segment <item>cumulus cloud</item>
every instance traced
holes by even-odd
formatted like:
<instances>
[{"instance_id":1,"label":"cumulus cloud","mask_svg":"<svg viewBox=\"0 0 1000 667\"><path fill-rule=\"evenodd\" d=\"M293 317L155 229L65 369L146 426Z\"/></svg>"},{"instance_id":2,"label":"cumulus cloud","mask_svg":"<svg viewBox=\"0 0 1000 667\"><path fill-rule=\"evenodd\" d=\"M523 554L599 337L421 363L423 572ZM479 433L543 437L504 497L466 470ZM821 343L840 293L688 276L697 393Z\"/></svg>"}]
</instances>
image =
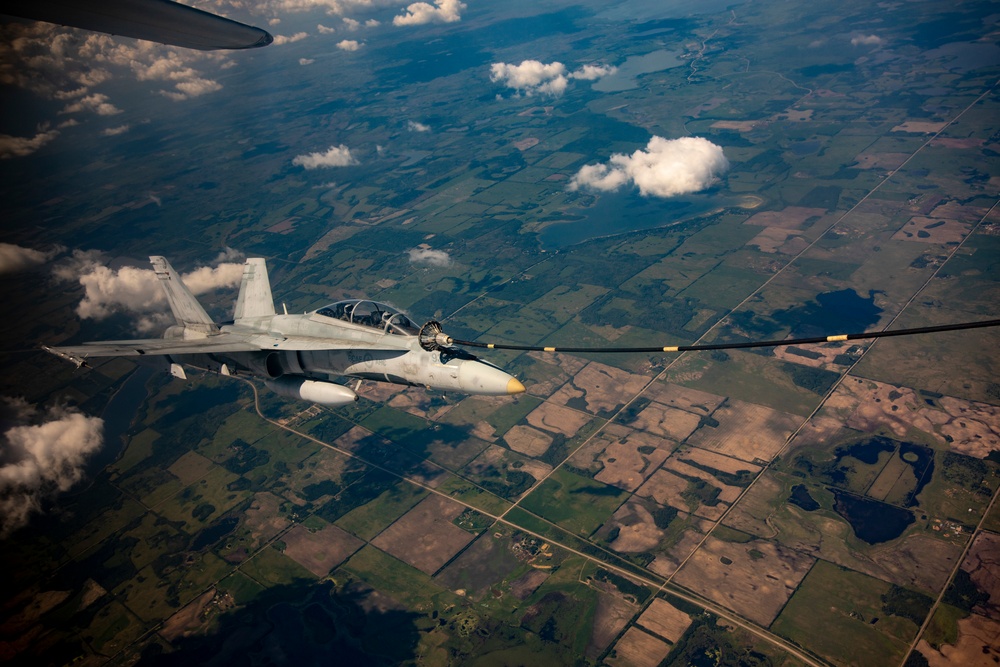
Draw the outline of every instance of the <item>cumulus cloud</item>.
<instances>
[{"instance_id":1,"label":"cumulus cloud","mask_svg":"<svg viewBox=\"0 0 1000 667\"><path fill-rule=\"evenodd\" d=\"M397 6L401 4L398 0L262 0L254 3L257 8L274 13L290 13L311 11L317 9L325 10L328 15L343 15L348 13L380 7ZM231 0L235 4L237 0Z\"/></svg>"},{"instance_id":2,"label":"cumulus cloud","mask_svg":"<svg viewBox=\"0 0 1000 667\"><path fill-rule=\"evenodd\" d=\"M146 331L165 322L164 316L149 315L163 308L166 298L153 269L126 266L115 270L105 266L99 253L76 251L73 256L53 269L53 274L58 278L79 283L84 289L84 297L75 311L83 319L103 319L117 312L129 312L141 315L136 324L137 330ZM215 260L215 266L205 266L181 275L181 280L195 296L223 288L234 287L242 281L243 263L231 261L242 257L238 252L227 248Z\"/></svg>"},{"instance_id":3,"label":"cumulus cloud","mask_svg":"<svg viewBox=\"0 0 1000 667\"><path fill-rule=\"evenodd\" d=\"M300 41L308 38L308 33L304 32L299 32L289 36L281 35L275 35L273 41L273 45L281 45Z\"/></svg>"},{"instance_id":4,"label":"cumulus cloud","mask_svg":"<svg viewBox=\"0 0 1000 667\"><path fill-rule=\"evenodd\" d=\"M0 536L5 538L28 523L31 515L40 512L45 502L68 490L83 478L85 461L103 445L103 420L61 407L54 407L43 413L21 399L2 398L0 402L0 420L4 428L0 441Z\"/></svg>"},{"instance_id":5,"label":"cumulus cloud","mask_svg":"<svg viewBox=\"0 0 1000 667\"><path fill-rule=\"evenodd\" d=\"M341 20L347 30L352 31L356 31L361 25L360 21L349 17L345 17Z\"/></svg>"},{"instance_id":6,"label":"cumulus cloud","mask_svg":"<svg viewBox=\"0 0 1000 667\"><path fill-rule=\"evenodd\" d=\"M655 136L647 143L646 150L638 150L631 154L613 154L608 164L587 165L581 168L568 185L571 191L583 187L604 191L616 190L630 183L635 185L643 196L669 197L699 191L711 186L728 170L729 164L720 147L703 138L697 137L686 137L670 140Z\"/></svg>"},{"instance_id":7,"label":"cumulus cloud","mask_svg":"<svg viewBox=\"0 0 1000 667\"><path fill-rule=\"evenodd\" d=\"M0 25L0 84L22 88L48 99L67 102L61 113L68 114L91 112L100 115L113 115L122 111L106 94L92 89L114 78L128 78L140 81L168 81L173 88L168 97L183 99L218 90L222 87L194 68L197 63L215 64L224 67L235 63L222 53L173 48L140 40L120 40L110 36L41 23Z\"/></svg>"},{"instance_id":8,"label":"cumulus cloud","mask_svg":"<svg viewBox=\"0 0 1000 667\"><path fill-rule=\"evenodd\" d=\"M447 252L442 250L436 250L423 246L408 250L409 262L416 264L420 264L429 266L440 267L448 266L451 262L451 258Z\"/></svg>"},{"instance_id":9,"label":"cumulus cloud","mask_svg":"<svg viewBox=\"0 0 1000 667\"><path fill-rule=\"evenodd\" d=\"M418 25L433 23L453 23L461 20L460 12L468 7L459 0L436 0L433 5L426 2L418 2L408 5L404 13L393 18L393 25L399 26Z\"/></svg>"},{"instance_id":10,"label":"cumulus cloud","mask_svg":"<svg viewBox=\"0 0 1000 667\"><path fill-rule=\"evenodd\" d=\"M61 259L52 266L52 275L59 280L66 282L76 282L80 276L92 270L104 262L104 253L98 250L86 251L75 248L69 256Z\"/></svg>"},{"instance_id":11,"label":"cumulus cloud","mask_svg":"<svg viewBox=\"0 0 1000 667\"><path fill-rule=\"evenodd\" d=\"M428 132L432 129L428 125L415 121L410 120L407 124L408 130L412 132Z\"/></svg>"},{"instance_id":12,"label":"cumulus cloud","mask_svg":"<svg viewBox=\"0 0 1000 667\"><path fill-rule=\"evenodd\" d=\"M196 78L178 82L175 86L176 91L159 91L165 96L176 101L179 101L215 92L222 89L222 85L213 80Z\"/></svg>"},{"instance_id":13,"label":"cumulus cloud","mask_svg":"<svg viewBox=\"0 0 1000 667\"><path fill-rule=\"evenodd\" d=\"M312 64L316 61L314 59L304 58L300 58L298 62L302 66L307 66Z\"/></svg>"},{"instance_id":14,"label":"cumulus cloud","mask_svg":"<svg viewBox=\"0 0 1000 667\"><path fill-rule=\"evenodd\" d=\"M319 168L348 166L358 164L358 162L348 147L343 144L339 146L332 146L325 152L317 152L296 156L291 163L296 166L301 166L308 170Z\"/></svg>"},{"instance_id":15,"label":"cumulus cloud","mask_svg":"<svg viewBox=\"0 0 1000 667\"><path fill-rule=\"evenodd\" d=\"M561 95L567 86L566 67L560 62L545 64L536 60L526 60L517 65L506 63L492 63L491 68L491 81L501 83L507 87L529 96L538 93Z\"/></svg>"},{"instance_id":16,"label":"cumulus cloud","mask_svg":"<svg viewBox=\"0 0 1000 667\"><path fill-rule=\"evenodd\" d=\"M570 78L593 81L601 78L605 76L613 75L618 71L616 66L589 64L570 74Z\"/></svg>"},{"instance_id":17,"label":"cumulus cloud","mask_svg":"<svg viewBox=\"0 0 1000 667\"><path fill-rule=\"evenodd\" d=\"M882 38L874 34L862 35L854 36L851 40L851 44L854 46L864 45L865 46L880 46L885 42Z\"/></svg>"},{"instance_id":18,"label":"cumulus cloud","mask_svg":"<svg viewBox=\"0 0 1000 667\"><path fill-rule=\"evenodd\" d=\"M611 66L590 64L570 73L562 62L543 63L537 60L525 60L517 65L510 63L491 63L491 81L500 83L504 86L515 90L517 95L531 96L539 94L555 97L561 96L567 88L570 79L585 80L595 80L615 73L618 68Z\"/></svg>"},{"instance_id":19,"label":"cumulus cloud","mask_svg":"<svg viewBox=\"0 0 1000 667\"><path fill-rule=\"evenodd\" d=\"M332 34L336 32L336 28L329 27L321 24L317 24L317 29L320 34Z\"/></svg>"},{"instance_id":20,"label":"cumulus cloud","mask_svg":"<svg viewBox=\"0 0 1000 667\"><path fill-rule=\"evenodd\" d=\"M108 96L100 93L95 93L81 98L75 102L65 107L60 113L65 114L82 112L83 111L90 111L103 116L115 115L123 111L109 102Z\"/></svg>"},{"instance_id":21,"label":"cumulus cloud","mask_svg":"<svg viewBox=\"0 0 1000 667\"><path fill-rule=\"evenodd\" d=\"M56 91L53 96L55 100L66 100L73 99L84 96L88 93L89 89L84 86L72 90L64 91Z\"/></svg>"},{"instance_id":22,"label":"cumulus cloud","mask_svg":"<svg viewBox=\"0 0 1000 667\"><path fill-rule=\"evenodd\" d=\"M45 252L8 243L0 243L0 274L17 273L45 263L51 259L59 250Z\"/></svg>"},{"instance_id":23,"label":"cumulus cloud","mask_svg":"<svg viewBox=\"0 0 1000 667\"><path fill-rule=\"evenodd\" d=\"M34 137L16 137L8 135L0 135L0 159L8 159L16 157L23 157L33 153L59 136L59 132L55 130L39 131Z\"/></svg>"},{"instance_id":24,"label":"cumulus cloud","mask_svg":"<svg viewBox=\"0 0 1000 667\"><path fill-rule=\"evenodd\" d=\"M364 45L355 40L342 40L336 44L337 48L342 50L352 52L358 50Z\"/></svg>"},{"instance_id":25,"label":"cumulus cloud","mask_svg":"<svg viewBox=\"0 0 1000 667\"><path fill-rule=\"evenodd\" d=\"M111 128L107 128L100 133L104 136L116 136L128 132L131 127L127 124Z\"/></svg>"}]
</instances>

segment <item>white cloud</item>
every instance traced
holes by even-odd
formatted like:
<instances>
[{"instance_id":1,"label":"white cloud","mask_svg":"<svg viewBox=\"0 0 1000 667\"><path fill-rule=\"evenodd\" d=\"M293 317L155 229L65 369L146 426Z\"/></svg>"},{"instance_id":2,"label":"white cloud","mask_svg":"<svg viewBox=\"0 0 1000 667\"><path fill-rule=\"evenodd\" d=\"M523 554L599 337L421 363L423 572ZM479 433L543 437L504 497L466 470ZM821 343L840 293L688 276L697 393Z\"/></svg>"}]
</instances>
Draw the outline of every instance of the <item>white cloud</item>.
<instances>
[{"instance_id":1,"label":"white cloud","mask_svg":"<svg viewBox=\"0 0 1000 667\"><path fill-rule=\"evenodd\" d=\"M415 121L410 120L407 124L408 130L412 132L428 132L432 129L428 125Z\"/></svg>"},{"instance_id":2,"label":"white cloud","mask_svg":"<svg viewBox=\"0 0 1000 667\"><path fill-rule=\"evenodd\" d=\"M588 64L570 73L562 62L543 63L537 60L525 60L517 65L510 63L491 63L491 81L501 83L505 86L515 90L517 95L532 96L536 94L549 95L553 97L561 96L567 88L570 79L585 80L592 81L615 73L618 69L612 66Z\"/></svg>"},{"instance_id":3,"label":"white cloud","mask_svg":"<svg viewBox=\"0 0 1000 667\"><path fill-rule=\"evenodd\" d=\"M859 35L852 38L850 43L854 46L862 45L869 46L880 46L885 42L882 38L874 34L868 35Z\"/></svg>"},{"instance_id":4,"label":"white cloud","mask_svg":"<svg viewBox=\"0 0 1000 667\"><path fill-rule=\"evenodd\" d=\"M382 24L378 20L374 19L369 19L364 22L364 26L368 28L372 28L380 26Z\"/></svg>"},{"instance_id":5,"label":"white cloud","mask_svg":"<svg viewBox=\"0 0 1000 667\"><path fill-rule=\"evenodd\" d=\"M347 17L343 17L342 21L347 30L352 31L356 31L361 25L360 21Z\"/></svg>"},{"instance_id":6,"label":"white cloud","mask_svg":"<svg viewBox=\"0 0 1000 667\"><path fill-rule=\"evenodd\" d=\"M50 408L44 415L21 399L3 398L2 402L3 422L10 425L0 437L0 515L0 537L6 538L10 533L27 524L31 515L40 512L44 502L71 488L83 478L85 461L103 445L103 420L61 407Z\"/></svg>"},{"instance_id":7,"label":"white cloud","mask_svg":"<svg viewBox=\"0 0 1000 667\"><path fill-rule=\"evenodd\" d=\"M104 136L116 136L128 132L131 127L127 124L111 128L107 128L100 133Z\"/></svg>"},{"instance_id":8,"label":"white cloud","mask_svg":"<svg viewBox=\"0 0 1000 667\"><path fill-rule=\"evenodd\" d=\"M311 11L315 9L325 10L328 15L341 15L362 10L367 10L379 7L399 6L400 0L261 0L254 3L257 7L263 6L265 10L273 13L286 12L290 13Z\"/></svg>"},{"instance_id":9,"label":"white cloud","mask_svg":"<svg viewBox=\"0 0 1000 667\"><path fill-rule=\"evenodd\" d=\"M296 156L292 161L293 165L304 167L306 169L312 169L330 167L339 167L353 165L358 163L348 147L344 145L332 146L325 152L318 152Z\"/></svg>"},{"instance_id":10,"label":"white cloud","mask_svg":"<svg viewBox=\"0 0 1000 667\"><path fill-rule=\"evenodd\" d=\"M276 26L280 24L281 23L281 19L276 17L268 20L269 27L270 26Z\"/></svg>"},{"instance_id":11,"label":"white cloud","mask_svg":"<svg viewBox=\"0 0 1000 667\"><path fill-rule=\"evenodd\" d=\"M211 262L218 265L227 262L239 262L241 267L246 255L243 252L228 246L225 246L218 256Z\"/></svg>"},{"instance_id":12,"label":"white cloud","mask_svg":"<svg viewBox=\"0 0 1000 667\"><path fill-rule=\"evenodd\" d=\"M492 63L491 68L491 81L500 82L504 85L528 96L538 93L558 96L562 94L567 86L566 69L562 63L554 62L546 64L536 60L526 60L517 65L506 63Z\"/></svg>"},{"instance_id":13,"label":"white cloud","mask_svg":"<svg viewBox=\"0 0 1000 667\"><path fill-rule=\"evenodd\" d=\"M186 79L175 84L176 91L161 90L160 93L165 96L176 101L180 101L191 98L218 91L222 89L222 85L213 80L209 80L198 78Z\"/></svg>"},{"instance_id":14,"label":"white cloud","mask_svg":"<svg viewBox=\"0 0 1000 667\"><path fill-rule=\"evenodd\" d=\"M8 135L0 135L0 159L9 159L15 157L23 157L31 154L38 150L43 146L59 136L59 132L55 130L39 131L34 137L16 137Z\"/></svg>"},{"instance_id":15,"label":"white cloud","mask_svg":"<svg viewBox=\"0 0 1000 667\"><path fill-rule=\"evenodd\" d=\"M572 179L569 186L571 191L583 187L604 191L615 190L630 183L634 184L643 196L669 197L699 191L711 186L728 170L729 164L721 148L706 139L698 137L686 137L670 140L655 136L647 143L646 150L638 150L630 155L613 154L608 164L585 165Z\"/></svg>"},{"instance_id":16,"label":"white cloud","mask_svg":"<svg viewBox=\"0 0 1000 667\"><path fill-rule=\"evenodd\" d=\"M182 275L181 279L194 295L203 294L225 287L230 287L240 284L245 266L241 263L221 263L214 267L204 266Z\"/></svg>"},{"instance_id":17,"label":"white cloud","mask_svg":"<svg viewBox=\"0 0 1000 667\"><path fill-rule=\"evenodd\" d=\"M335 28L325 26L321 24L317 24L317 29L320 34L332 34L336 32Z\"/></svg>"},{"instance_id":18,"label":"white cloud","mask_svg":"<svg viewBox=\"0 0 1000 667\"><path fill-rule=\"evenodd\" d=\"M60 279L77 282L84 287L84 297L75 311L83 319L102 319L116 312L130 312L142 315L136 326L141 331L148 330L151 325L160 323L162 316L149 314L161 309L166 302L165 296L154 271L150 269L127 266L116 270L101 264L99 253L76 251L72 259L62 263L53 269L53 274ZM194 295L204 294L220 288L234 287L240 283L243 270L243 263L229 261L240 256L237 252L228 248L216 258L214 267L205 266L181 275L181 279Z\"/></svg>"},{"instance_id":19,"label":"white cloud","mask_svg":"<svg viewBox=\"0 0 1000 667\"><path fill-rule=\"evenodd\" d=\"M84 111L90 111L103 116L115 115L121 113L122 111L109 102L108 96L100 93L95 93L81 98L77 101L65 107L60 113L63 114L76 113Z\"/></svg>"},{"instance_id":20,"label":"white cloud","mask_svg":"<svg viewBox=\"0 0 1000 667\"><path fill-rule=\"evenodd\" d=\"M441 267L447 266L451 263L451 259L448 253L442 250L436 250L426 247L418 247L408 250L409 261L414 264L422 264L430 266Z\"/></svg>"},{"instance_id":21,"label":"white cloud","mask_svg":"<svg viewBox=\"0 0 1000 667\"><path fill-rule=\"evenodd\" d=\"M104 253L98 250L87 251L76 249L68 256L56 262L52 269L53 276L62 281L69 282L76 282L80 275L89 272L104 262Z\"/></svg>"},{"instance_id":22,"label":"white cloud","mask_svg":"<svg viewBox=\"0 0 1000 667\"><path fill-rule=\"evenodd\" d=\"M83 86L81 87L67 91L56 91L53 96L55 100L67 100L85 96L89 91L88 87Z\"/></svg>"},{"instance_id":23,"label":"white cloud","mask_svg":"<svg viewBox=\"0 0 1000 667\"><path fill-rule=\"evenodd\" d=\"M617 71L617 67L605 65L597 65L589 64L570 74L570 78L582 80L589 80L591 81L599 79L605 76L614 75Z\"/></svg>"},{"instance_id":24,"label":"white cloud","mask_svg":"<svg viewBox=\"0 0 1000 667\"><path fill-rule=\"evenodd\" d=\"M308 38L308 33L304 32L299 32L290 36L280 35L274 35L273 45L281 45L300 41Z\"/></svg>"},{"instance_id":25,"label":"white cloud","mask_svg":"<svg viewBox=\"0 0 1000 667\"><path fill-rule=\"evenodd\" d=\"M8 243L0 243L0 274L14 273L23 271L47 262L62 249L45 252Z\"/></svg>"},{"instance_id":26,"label":"white cloud","mask_svg":"<svg viewBox=\"0 0 1000 667\"><path fill-rule=\"evenodd\" d=\"M336 44L337 48L346 51L353 52L358 50L364 45L355 40L342 40Z\"/></svg>"},{"instance_id":27,"label":"white cloud","mask_svg":"<svg viewBox=\"0 0 1000 667\"><path fill-rule=\"evenodd\" d=\"M85 296L77 308L77 314L83 319L102 319L117 311L125 310L142 311L166 302L154 270L134 267L123 267L117 270L104 266L96 266L88 273L79 276L79 283L84 287Z\"/></svg>"},{"instance_id":28,"label":"white cloud","mask_svg":"<svg viewBox=\"0 0 1000 667\"><path fill-rule=\"evenodd\" d=\"M312 64L316 61L314 59L304 58L300 58L298 62L302 66L307 66Z\"/></svg>"},{"instance_id":29,"label":"white cloud","mask_svg":"<svg viewBox=\"0 0 1000 667\"><path fill-rule=\"evenodd\" d=\"M433 5L426 2L416 2L406 7L405 13L394 17L393 24L397 26L418 25L433 23L453 23L461 20L460 12L468 7L459 0L436 0Z\"/></svg>"},{"instance_id":30,"label":"white cloud","mask_svg":"<svg viewBox=\"0 0 1000 667\"><path fill-rule=\"evenodd\" d=\"M193 66L200 62L214 63L223 68L234 63L218 52L207 52L185 49L178 49L143 41L128 42L116 40L106 35L92 34L86 37L75 50L73 57L93 68L96 64L107 67L117 72L126 71L139 81L165 81L173 84L174 90L159 92L172 99L182 100L220 90L222 86L215 81L207 78ZM91 86L97 84L88 80L94 77L76 77L80 83ZM106 77L111 78L110 72L105 71Z\"/></svg>"}]
</instances>

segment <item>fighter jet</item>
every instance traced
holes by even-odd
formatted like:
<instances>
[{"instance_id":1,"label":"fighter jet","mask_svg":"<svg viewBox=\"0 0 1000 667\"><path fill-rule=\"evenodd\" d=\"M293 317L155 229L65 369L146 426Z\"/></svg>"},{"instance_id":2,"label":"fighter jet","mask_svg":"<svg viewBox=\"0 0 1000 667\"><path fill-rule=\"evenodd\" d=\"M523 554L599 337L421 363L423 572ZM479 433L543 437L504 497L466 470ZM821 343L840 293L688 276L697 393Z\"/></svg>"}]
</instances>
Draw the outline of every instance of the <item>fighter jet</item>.
<instances>
[{"instance_id":1,"label":"fighter jet","mask_svg":"<svg viewBox=\"0 0 1000 667\"><path fill-rule=\"evenodd\" d=\"M359 399L355 389L335 382L339 378L351 378L485 395L512 395L525 391L523 384L504 370L455 348L441 348L421 342L421 331L407 316L388 305L364 299L344 300L304 314L276 313L264 258L246 259L233 322L215 323L183 283L165 258L149 257L177 324L168 328L161 339L105 341L66 347L42 347L47 351L82 367L91 357L159 357L176 377L185 378L184 364L228 375L242 375L263 379L266 386L279 395L328 406L349 405ZM439 336L439 326L432 322L430 337Z\"/></svg>"}]
</instances>

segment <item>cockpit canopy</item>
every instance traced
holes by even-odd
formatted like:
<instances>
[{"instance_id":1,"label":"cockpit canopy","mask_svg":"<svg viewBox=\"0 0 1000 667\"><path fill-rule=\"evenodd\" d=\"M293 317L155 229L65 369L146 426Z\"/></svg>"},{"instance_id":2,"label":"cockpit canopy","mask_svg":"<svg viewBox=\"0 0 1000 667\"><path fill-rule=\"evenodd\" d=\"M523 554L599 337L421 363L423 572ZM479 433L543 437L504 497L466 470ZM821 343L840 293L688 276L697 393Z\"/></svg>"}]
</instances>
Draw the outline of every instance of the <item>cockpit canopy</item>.
<instances>
[{"instance_id":1,"label":"cockpit canopy","mask_svg":"<svg viewBox=\"0 0 1000 667\"><path fill-rule=\"evenodd\" d=\"M367 300L351 299L334 303L317 310L315 314L380 330L394 335L416 336L419 332L419 328L410 321L407 316L392 307L382 303Z\"/></svg>"}]
</instances>

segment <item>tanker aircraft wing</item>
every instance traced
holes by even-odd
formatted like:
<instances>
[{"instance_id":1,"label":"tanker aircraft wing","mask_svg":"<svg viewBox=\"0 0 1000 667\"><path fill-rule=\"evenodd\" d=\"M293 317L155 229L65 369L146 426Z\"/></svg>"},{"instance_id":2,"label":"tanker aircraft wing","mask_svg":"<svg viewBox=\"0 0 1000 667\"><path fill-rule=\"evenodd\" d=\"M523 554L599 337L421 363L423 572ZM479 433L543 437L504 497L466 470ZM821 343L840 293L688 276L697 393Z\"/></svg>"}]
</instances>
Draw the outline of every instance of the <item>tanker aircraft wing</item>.
<instances>
[{"instance_id":1,"label":"tanker aircraft wing","mask_svg":"<svg viewBox=\"0 0 1000 667\"><path fill-rule=\"evenodd\" d=\"M266 46L273 42L273 37L266 31L170 0L0 0L0 13L18 17L80 28L93 31L136 38L170 45L201 50L246 49Z\"/></svg>"}]
</instances>

